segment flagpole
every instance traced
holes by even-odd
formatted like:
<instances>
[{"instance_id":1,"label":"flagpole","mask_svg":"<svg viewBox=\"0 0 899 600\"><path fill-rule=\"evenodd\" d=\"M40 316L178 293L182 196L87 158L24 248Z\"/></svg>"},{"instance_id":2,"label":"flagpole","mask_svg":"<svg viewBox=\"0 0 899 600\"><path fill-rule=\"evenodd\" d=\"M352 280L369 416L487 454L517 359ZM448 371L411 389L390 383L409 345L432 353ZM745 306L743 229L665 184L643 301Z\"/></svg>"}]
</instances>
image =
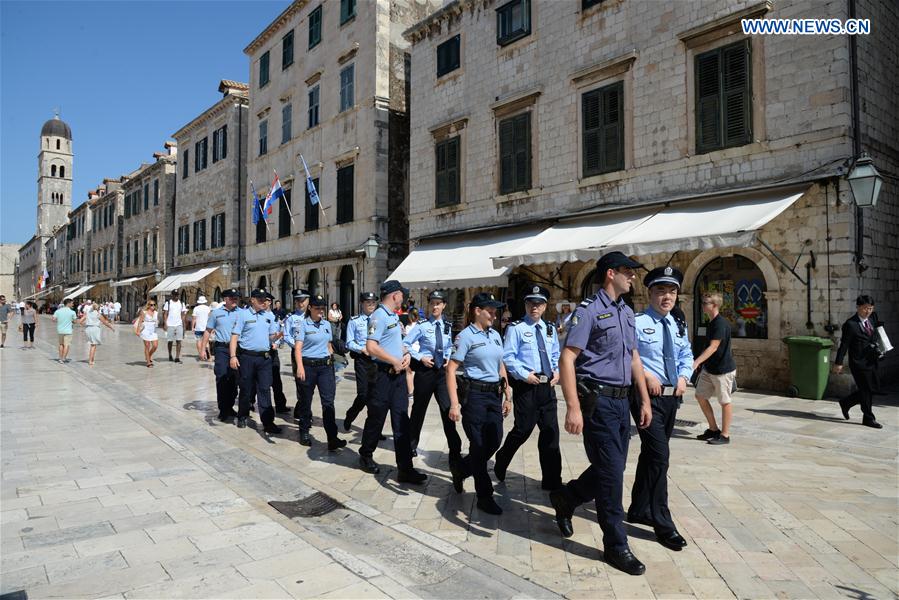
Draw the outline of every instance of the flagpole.
<instances>
[{"instance_id":1,"label":"flagpole","mask_svg":"<svg viewBox=\"0 0 899 600\"><path fill-rule=\"evenodd\" d=\"M282 195L281 201L284 203L287 208L287 210L291 219L291 224L296 225L292 211L290 205L286 201L286 195ZM278 176L275 169L273 167L273 171L277 180Z\"/></svg>"},{"instance_id":2,"label":"flagpole","mask_svg":"<svg viewBox=\"0 0 899 600\"><path fill-rule=\"evenodd\" d=\"M302 154L300 154L299 157L301 161L304 168L304 171L306 175L307 182L311 180L311 176L308 170L308 167ZM327 216L323 204L319 196L319 200L317 203L323 217L327 218Z\"/></svg>"}]
</instances>

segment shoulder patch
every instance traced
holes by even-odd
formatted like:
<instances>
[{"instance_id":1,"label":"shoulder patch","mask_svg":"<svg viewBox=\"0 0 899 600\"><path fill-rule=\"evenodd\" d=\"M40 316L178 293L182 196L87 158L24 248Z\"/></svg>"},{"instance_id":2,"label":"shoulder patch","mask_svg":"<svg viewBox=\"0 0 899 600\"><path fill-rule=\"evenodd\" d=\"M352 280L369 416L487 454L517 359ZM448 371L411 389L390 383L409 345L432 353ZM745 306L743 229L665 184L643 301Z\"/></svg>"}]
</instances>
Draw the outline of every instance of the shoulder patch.
<instances>
[{"instance_id":1,"label":"shoulder patch","mask_svg":"<svg viewBox=\"0 0 899 600\"><path fill-rule=\"evenodd\" d=\"M635 317L639 317L644 315L646 313L642 312L637 312L636 314L635 312Z\"/></svg>"},{"instance_id":2,"label":"shoulder patch","mask_svg":"<svg viewBox=\"0 0 899 600\"><path fill-rule=\"evenodd\" d=\"M368 334L371 335L375 333L376 329L376 323L371 322L369 325L368 330Z\"/></svg>"},{"instance_id":3,"label":"shoulder patch","mask_svg":"<svg viewBox=\"0 0 899 600\"><path fill-rule=\"evenodd\" d=\"M576 314L571 317L570 322L572 327L576 326L579 322L579 318L577 314Z\"/></svg>"}]
</instances>

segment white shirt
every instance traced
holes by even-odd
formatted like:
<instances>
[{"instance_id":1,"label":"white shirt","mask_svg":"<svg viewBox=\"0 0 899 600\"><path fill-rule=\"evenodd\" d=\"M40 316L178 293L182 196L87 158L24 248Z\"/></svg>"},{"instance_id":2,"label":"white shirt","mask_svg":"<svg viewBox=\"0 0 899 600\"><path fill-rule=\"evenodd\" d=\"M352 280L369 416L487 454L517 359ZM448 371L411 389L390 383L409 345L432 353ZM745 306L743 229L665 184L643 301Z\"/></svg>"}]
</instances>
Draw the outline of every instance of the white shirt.
<instances>
[{"instance_id":1,"label":"white shirt","mask_svg":"<svg viewBox=\"0 0 899 600\"><path fill-rule=\"evenodd\" d=\"M120 312L121 308L121 303L117 302L115 302L113 306L114 306L115 313L116 312Z\"/></svg>"},{"instance_id":2,"label":"white shirt","mask_svg":"<svg viewBox=\"0 0 899 600\"><path fill-rule=\"evenodd\" d=\"M193 310L193 330L202 332L206 330L207 322L211 309L208 305L202 304L196 306Z\"/></svg>"},{"instance_id":3,"label":"white shirt","mask_svg":"<svg viewBox=\"0 0 899 600\"><path fill-rule=\"evenodd\" d=\"M187 308L183 302L167 300L162 309L167 312L166 326L178 326L182 325L182 314L187 313Z\"/></svg>"}]
</instances>

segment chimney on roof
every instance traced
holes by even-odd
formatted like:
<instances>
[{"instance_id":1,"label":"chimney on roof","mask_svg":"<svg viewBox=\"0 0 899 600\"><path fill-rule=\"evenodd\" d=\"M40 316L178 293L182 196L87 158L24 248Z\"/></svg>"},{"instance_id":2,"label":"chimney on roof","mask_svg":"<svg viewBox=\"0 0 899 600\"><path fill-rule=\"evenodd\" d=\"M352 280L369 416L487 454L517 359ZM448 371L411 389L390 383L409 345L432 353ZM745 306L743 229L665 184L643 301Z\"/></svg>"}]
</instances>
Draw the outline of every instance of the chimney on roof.
<instances>
[{"instance_id":1,"label":"chimney on roof","mask_svg":"<svg viewBox=\"0 0 899 600\"><path fill-rule=\"evenodd\" d=\"M168 152L168 156L177 156L177 142L169 140L165 142L164 146Z\"/></svg>"},{"instance_id":2,"label":"chimney on roof","mask_svg":"<svg viewBox=\"0 0 899 600\"><path fill-rule=\"evenodd\" d=\"M225 97L235 94L246 95L248 92L248 85L237 81L223 79L220 81L219 90L223 95Z\"/></svg>"}]
</instances>

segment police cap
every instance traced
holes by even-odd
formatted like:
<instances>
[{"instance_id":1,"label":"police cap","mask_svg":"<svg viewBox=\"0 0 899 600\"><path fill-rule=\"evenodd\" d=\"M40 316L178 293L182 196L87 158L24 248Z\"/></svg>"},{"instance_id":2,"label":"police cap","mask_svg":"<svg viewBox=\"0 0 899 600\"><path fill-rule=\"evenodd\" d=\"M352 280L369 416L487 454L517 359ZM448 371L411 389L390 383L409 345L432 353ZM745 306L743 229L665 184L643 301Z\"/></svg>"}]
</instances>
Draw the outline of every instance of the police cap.
<instances>
[{"instance_id":1,"label":"police cap","mask_svg":"<svg viewBox=\"0 0 899 600\"><path fill-rule=\"evenodd\" d=\"M399 281L395 280L390 280L383 282L380 286L380 292L382 296L398 291L402 291L405 297L409 295L409 290L403 286Z\"/></svg>"},{"instance_id":2,"label":"police cap","mask_svg":"<svg viewBox=\"0 0 899 600\"><path fill-rule=\"evenodd\" d=\"M524 297L524 301L547 302L549 298L549 291L544 287L537 285L533 285L526 288L526 293Z\"/></svg>"},{"instance_id":3,"label":"police cap","mask_svg":"<svg viewBox=\"0 0 899 600\"><path fill-rule=\"evenodd\" d=\"M373 292L367 291L369 292L362 292L359 297L361 302L370 301L377 301L378 299L377 295Z\"/></svg>"},{"instance_id":4,"label":"police cap","mask_svg":"<svg viewBox=\"0 0 899 600\"><path fill-rule=\"evenodd\" d=\"M327 301L321 294L317 294L310 297L310 306L325 307L327 306Z\"/></svg>"},{"instance_id":5,"label":"police cap","mask_svg":"<svg viewBox=\"0 0 899 600\"><path fill-rule=\"evenodd\" d=\"M309 292L304 289L295 289L291 292L294 299L302 299L309 298L310 296Z\"/></svg>"},{"instance_id":6,"label":"police cap","mask_svg":"<svg viewBox=\"0 0 899 600\"><path fill-rule=\"evenodd\" d=\"M230 288L221 292L221 297L237 297L237 298L241 297L241 293L238 289L234 288Z\"/></svg>"},{"instance_id":7,"label":"police cap","mask_svg":"<svg viewBox=\"0 0 899 600\"><path fill-rule=\"evenodd\" d=\"M255 298L270 299L275 299L265 288L256 288L251 291L251 297Z\"/></svg>"},{"instance_id":8,"label":"police cap","mask_svg":"<svg viewBox=\"0 0 899 600\"><path fill-rule=\"evenodd\" d=\"M485 308L489 307L496 308L501 308L505 306L505 304L497 300L493 294L483 292L475 295L471 301L470 306L474 308Z\"/></svg>"},{"instance_id":9,"label":"police cap","mask_svg":"<svg viewBox=\"0 0 899 600\"><path fill-rule=\"evenodd\" d=\"M630 258L619 251L612 251L600 257L597 262L596 275L598 281L604 280L607 269L616 269L620 267L628 267L634 269L642 267L642 264Z\"/></svg>"},{"instance_id":10,"label":"police cap","mask_svg":"<svg viewBox=\"0 0 899 600\"><path fill-rule=\"evenodd\" d=\"M439 290L435 290L430 292L428 296L428 300L439 300L446 303L447 296L446 292Z\"/></svg>"},{"instance_id":11,"label":"police cap","mask_svg":"<svg viewBox=\"0 0 899 600\"><path fill-rule=\"evenodd\" d=\"M677 269L669 266L652 269L645 277L643 281L644 285L648 288L658 284L669 284L676 285L679 289L683 281L683 273Z\"/></svg>"}]
</instances>

